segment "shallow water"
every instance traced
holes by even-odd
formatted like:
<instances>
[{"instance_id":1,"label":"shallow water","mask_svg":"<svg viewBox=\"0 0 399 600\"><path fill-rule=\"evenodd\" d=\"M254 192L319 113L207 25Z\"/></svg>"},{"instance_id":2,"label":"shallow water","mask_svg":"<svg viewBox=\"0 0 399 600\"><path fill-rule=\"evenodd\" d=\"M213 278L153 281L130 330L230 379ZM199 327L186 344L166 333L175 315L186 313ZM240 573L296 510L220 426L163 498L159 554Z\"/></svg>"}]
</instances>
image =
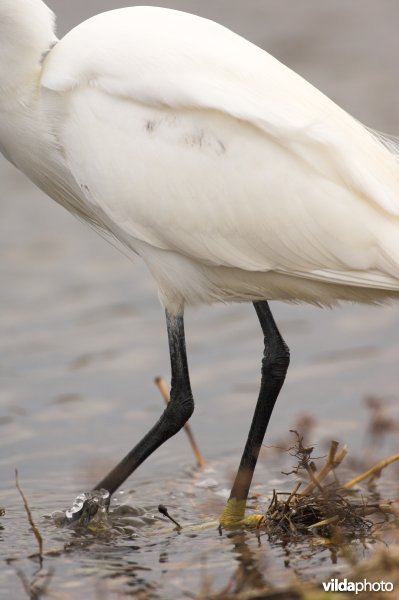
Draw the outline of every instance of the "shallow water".
<instances>
[{"instance_id":1,"label":"shallow water","mask_svg":"<svg viewBox=\"0 0 399 600\"><path fill-rule=\"evenodd\" d=\"M262 341L254 310L249 306L221 306L187 311L186 328L191 375L197 406L191 423L211 471L198 473L184 434L175 437L149 459L127 483L117 499L124 502L128 516L116 515L112 532L102 537L57 529L48 514L68 506L79 492L90 487L143 435L162 411L162 401L153 383L154 376L169 373L166 332L154 285L141 263L132 263L32 187L25 179L2 160L0 165L0 282L0 490L0 505L7 509L0 521L0 596L23 598L23 586L16 572L21 569L30 577L37 566L28 556L37 550L14 481L15 467L45 541L45 549L66 549L45 559L45 569L54 570L48 590L62 598L106 598L149 590L154 598L182 598L201 589L205 574L211 576L214 589L221 589L239 568L253 588L268 581L278 586L299 571L305 579L316 570L320 577L336 569L327 550L309 561L293 557L287 570L286 549L270 547L264 538L261 545L253 534L219 536L215 528L177 533L156 511L161 501L182 524L218 519L249 427L258 383ZM158 3L214 17L263 46L314 83L368 125L397 134L399 130L399 81L397 73L399 5L394 1L361 2L343 0L321 3L317 0L257 1L240 2L235 0L162 2ZM378 308L347 306L333 311L275 303L273 311L292 352L290 372L274 414L267 443L284 437L302 413L311 413L319 421L312 438L321 444L332 436L349 443L352 449L365 451L364 427L367 417L362 400L373 393L393 403L392 415L396 416L399 313L397 307ZM89 14L118 5L111 1L61 2L50 3L59 16L60 33ZM253 489L266 495L281 481L280 466L264 459L258 468ZM390 449L387 445L379 450L385 455Z\"/></svg>"}]
</instances>

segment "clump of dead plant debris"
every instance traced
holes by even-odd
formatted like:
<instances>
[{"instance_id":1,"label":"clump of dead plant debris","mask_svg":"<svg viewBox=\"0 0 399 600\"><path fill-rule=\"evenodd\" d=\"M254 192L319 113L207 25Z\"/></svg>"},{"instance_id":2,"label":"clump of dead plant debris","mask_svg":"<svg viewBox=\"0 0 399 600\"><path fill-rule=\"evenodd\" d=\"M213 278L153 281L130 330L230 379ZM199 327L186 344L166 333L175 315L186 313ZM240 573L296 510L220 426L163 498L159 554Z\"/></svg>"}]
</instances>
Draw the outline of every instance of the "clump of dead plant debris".
<instances>
[{"instance_id":1,"label":"clump of dead plant debris","mask_svg":"<svg viewBox=\"0 0 399 600\"><path fill-rule=\"evenodd\" d=\"M297 464L291 472L299 476L306 475L307 483L303 488L303 482L298 482L291 493L273 491L273 496L267 510L262 524L272 540L295 541L309 535L314 535L336 541L364 538L370 534L373 524L369 519L370 515L378 514L384 516L398 514L399 505L393 501L382 503L371 502L364 495L359 499L357 494L353 494L352 488L365 479L378 476L384 467L399 459L399 455L395 455L379 463L364 473L344 484L339 483L337 470L348 453L346 447L338 450L338 442L332 440L328 455L322 468L318 471L312 456L314 448L303 444L303 438L295 431L291 431L296 437L296 442L290 453L297 458Z\"/></svg>"}]
</instances>

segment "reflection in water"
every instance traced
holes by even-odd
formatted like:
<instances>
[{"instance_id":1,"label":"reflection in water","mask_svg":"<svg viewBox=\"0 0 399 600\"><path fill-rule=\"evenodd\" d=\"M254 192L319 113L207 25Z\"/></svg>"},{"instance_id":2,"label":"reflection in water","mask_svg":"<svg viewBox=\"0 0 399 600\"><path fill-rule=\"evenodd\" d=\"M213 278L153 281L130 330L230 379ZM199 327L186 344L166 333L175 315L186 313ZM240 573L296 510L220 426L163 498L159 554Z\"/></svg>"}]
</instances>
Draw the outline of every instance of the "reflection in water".
<instances>
[{"instance_id":1,"label":"reflection in water","mask_svg":"<svg viewBox=\"0 0 399 600\"><path fill-rule=\"evenodd\" d=\"M238 566L229 585L232 592L239 593L256 589L263 589L271 587L265 579L266 564L261 564L259 555L253 551L247 541L249 534L241 532L233 534L227 536L230 542L233 544L234 552ZM257 542L260 544L260 537ZM253 540L253 533L251 537Z\"/></svg>"}]
</instances>

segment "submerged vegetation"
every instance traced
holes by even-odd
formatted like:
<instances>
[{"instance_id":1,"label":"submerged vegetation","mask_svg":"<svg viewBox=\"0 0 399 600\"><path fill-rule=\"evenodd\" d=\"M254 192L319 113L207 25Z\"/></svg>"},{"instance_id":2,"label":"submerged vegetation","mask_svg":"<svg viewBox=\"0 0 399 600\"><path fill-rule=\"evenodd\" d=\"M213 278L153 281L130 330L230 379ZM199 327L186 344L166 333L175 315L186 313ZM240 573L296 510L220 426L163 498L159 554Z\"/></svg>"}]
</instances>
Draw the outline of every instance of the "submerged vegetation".
<instances>
[{"instance_id":1,"label":"submerged vegetation","mask_svg":"<svg viewBox=\"0 0 399 600\"><path fill-rule=\"evenodd\" d=\"M295 446L291 449L298 461L292 472L299 476L303 472L308 475L309 479L304 489L300 490L302 482L298 482L291 493L274 491L262 525L272 539L282 539L289 542L302 541L304 536L315 535L340 543L344 540L360 539L372 534L373 524L367 517L377 514L384 516L395 515L399 509L399 504L392 501L376 502L362 495L359 502L357 495L350 492L354 486L364 480L379 476L383 468L399 460L399 454L386 459L344 484L339 484L337 470L347 454L347 448L338 451L338 442L332 441L326 462L318 472L311 454L315 448L303 446L303 438L297 432L293 431L297 439ZM324 482L333 474L332 481Z\"/></svg>"}]
</instances>

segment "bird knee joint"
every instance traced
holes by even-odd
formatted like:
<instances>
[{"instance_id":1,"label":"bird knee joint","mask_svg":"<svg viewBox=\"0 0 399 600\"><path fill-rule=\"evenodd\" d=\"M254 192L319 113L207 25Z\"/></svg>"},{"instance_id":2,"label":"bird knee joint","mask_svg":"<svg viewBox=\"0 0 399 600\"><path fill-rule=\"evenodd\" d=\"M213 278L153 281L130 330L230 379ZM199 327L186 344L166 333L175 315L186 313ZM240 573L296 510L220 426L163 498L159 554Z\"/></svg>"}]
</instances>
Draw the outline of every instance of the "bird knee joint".
<instances>
[{"instance_id":1,"label":"bird knee joint","mask_svg":"<svg viewBox=\"0 0 399 600\"><path fill-rule=\"evenodd\" d=\"M278 378L284 378L288 369L290 361L290 353L288 348L285 344L272 352L265 351L265 353L262 362L262 374L269 374Z\"/></svg>"},{"instance_id":2,"label":"bird knee joint","mask_svg":"<svg viewBox=\"0 0 399 600\"><path fill-rule=\"evenodd\" d=\"M171 399L165 411L164 415L165 419L169 422L172 428L177 430L176 432L180 430L193 414L194 408L194 403L192 395L183 397L171 394Z\"/></svg>"}]
</instances>

